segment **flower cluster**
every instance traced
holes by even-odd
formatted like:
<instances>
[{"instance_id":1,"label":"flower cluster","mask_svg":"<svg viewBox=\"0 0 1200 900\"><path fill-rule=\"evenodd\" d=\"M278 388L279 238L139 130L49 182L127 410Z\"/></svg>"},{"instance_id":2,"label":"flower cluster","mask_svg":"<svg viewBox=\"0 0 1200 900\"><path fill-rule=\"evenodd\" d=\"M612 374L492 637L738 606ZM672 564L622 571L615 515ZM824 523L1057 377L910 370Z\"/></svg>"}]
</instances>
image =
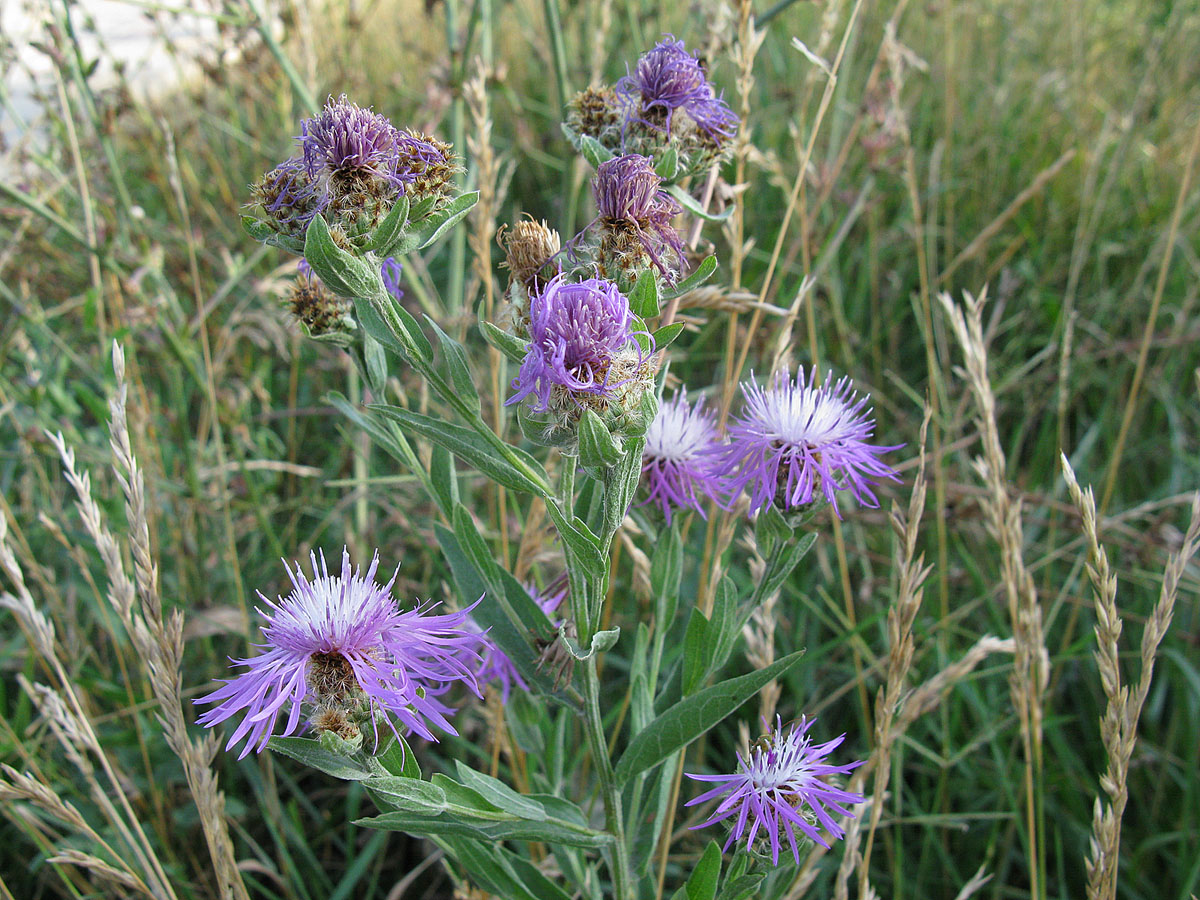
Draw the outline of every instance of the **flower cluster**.
<instances>
[{"instance_id":1,"label":"flower cluster","mask_svg":"<svg viewBox=\"0 0 1200 900\"><path fill-rule=\"evenodd\" d=\"M558 411L572 413L587 399L604 407L620 389L643 374L648 358L635 336L634 321L627 299L612 282L597 277L570 284L564 275L558 275L538 294L531 298L529 316L529 345L527 354L512 385L515 392L506 402L506 406L516 404L528 397L534 397L533 412Z\"/></svg>"},{"instance_id":2,"label":"flower cluster","mask_svg":"<svg viewBox=\"0 0 1200 900\"><path fill-rule=\"evenodd\" d=\"M358 106L343 96L330 98L319 115L302 121L298 155L285 161L252 185L253 201L261 210L265 221L276 232L302 242L307 226L319 212L330 221L331 229L351 243L363 239L384 219L402 193L415 205L425 200L426 213L449 195L456 166L450 146L413 131L396 129L384 116Z\"/></svg>"},{"instance_id":3,"label":"flower cluster","mask_svg":"<svg viewBox=\"0 0 1200 900\"><path fill-rule=\"evenodd\" d=\"M661 181L650 158L634 153L613 158L600 164L592 185L601 231L597 257L599 271L608 277L632 284L640 272L652 266L670 284L677 280L684 253L683 242L671 222L683 210L676 201L660 189Z\"/></svg>"},{"instance_id":4,"label":"flower cluster","mask_svg":"<svg viewBox=\"0 0 1200 900\"><path fill-rule=\"evenodd\" d=\"M634 71L617 82L616 91L626 106L626 121L637 121L668 134L675 129L685 130L693 126L715 141L733 137L739 120L722 98L715 94L701 60L687 51L683 43L669 35L640 58ZM681 125L677 120L685 117L690 121Z\"/></svg>"},{"instance_id":5,"label":"flower cluster","mask_svg":"<svg viewBox=\"0 0 1200 900\"><path fill-rule=\"evenodd\" d=\"M802 718L785 732L781 720L777 716L775 728L758 740L745 757L738 755L739 771L730 775L699 775L685 772L693 780L719 783L716 787L687 802L687 806L699 804L720 796L725 796L710 818L695 827L702 828L736 815L725 849L745 837L746 851L755 852L755 839L761 835L769 844L772 863L778 866L782 832L797 864L801 863L796 831L827 848L828 844L817 826L821 826L836 839L841 839L846 832L829 813L829 809L845 818L854 814L842 804L864 803L864 796L835 787L826 780L829 775L847 773L863 763L857 762L841 765L830 765L825 760L844 740L845 734L821 745L813 745L807 733L815 720Z\"/></svg>"},{"instance_id":6,"label":"flower cluster","mask_svg":"<svg viewBox=\"0 0 1200 900\"><path fill-rule=\"evenodd\" d=\"M248 669L195 703L215 704L198 718L202 725L213 726L241 712L245 715L228 740L227 749L247 738L239 759L254 749L261 752L275 731L279 714L288 711L283 736L296 732L307 709L313 726L335 727L341 737L358 733L368 723L377 736L380 717L398 734L397 725L433 741L430 725L456 735L448 719L454 710L437 698L458 681L480 695L476 673L485 639L465 628L470 610L432 616L433 603L402 612L391 594L396 575L383 587L374 582L379 560L376 554L365 574L351 567L349 555L344 549L340 575L330 575L323 556L312 555L313 579L307 579L298 565L288 573L294 590L276 603L259 593L267 608L258 610L265 620L261 654L233 662Z\"/></svg>"},{"instance_id":7,"label":"flower cluster","mask_svg":"<svg viewBox=\"0 0 1200 900\"><path fill-rule=\"evenodd\" d=\"M723 448L712 413L704 408L703 397L693 405L687 403L686 390L681 390L672 400L662 403L656 417L647 431L643 456L642 477L648 493L645 503L659 505L669 525L674 509L691 508L705 515L701 505L700 494L718 501L723 491L722 479L717 470L717 463Z\"/></svg>"},{"instance_id":8,"label":"flower cluster","mask_svg":"<svg viewBox=\"0 0 1200 900\"><path fill-rule=\"evenodd\" d=\"M724 157L730 148L740 120L709 83L704 63L670 35L639 58L634 69L612 86L593 86L576 95L569 105L564 127L578 145L584 136L592 138L613 153L641 153L659 160L668 149L674 149L677 162L676 178L703 171Z\"/></svg>"},{"instance_id":9,"label":"flower cluster","mask_svg":"<svg viewBox=\"0 0 1200 900\"><path fill-rule=\"evenodd\" d=\"M482 656L482 662L477 673L478 680L482 683L496 683L500 689L502 702L507 703L514 684L524 691L528 691L529 687L508 655L488 637ZM558 608L566 596L565 589L543 594L535 588L528 588L532 597L542 611L550 615ZM562 622L554 622L556 629ZM469 625L477 626L472 620Z\"/></svg>"},{"instance_id":10,"label":"flower cluster","mask_svg":"<svg viewBox=\"0 0 1200 900\"><path fill-rule=\"evenodd\" d=\"M848 376L834 382L832 372L819 384L815 369L807 376L801 368L793 381L788 371L779 371L772 386L763 388L752 381L742 385L746 410L729 425L729 442L719 466L734 493L749 491L751 513L773 503L785 510L802 509L823 496L840 516L837 493L847 489L859 504L871 507L879 506L871 486L880 478L898 480L895 470L878 458L899 446L875 446L868 443L874 429L867 397L858 397Z\"/></svg>"}]
</instances>

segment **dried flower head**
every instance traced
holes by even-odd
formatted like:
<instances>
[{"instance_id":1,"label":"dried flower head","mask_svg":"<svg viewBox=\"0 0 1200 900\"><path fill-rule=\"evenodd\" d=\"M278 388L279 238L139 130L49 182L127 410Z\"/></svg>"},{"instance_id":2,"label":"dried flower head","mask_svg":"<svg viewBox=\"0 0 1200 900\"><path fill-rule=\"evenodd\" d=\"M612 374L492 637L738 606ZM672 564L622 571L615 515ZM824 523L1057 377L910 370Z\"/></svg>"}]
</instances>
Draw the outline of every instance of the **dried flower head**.
<instances>
[{"instance_id":1,"label":"dried flower head","mask_svg":"<svg viewBox=\"0 0 1200 900\"><path fill-rule=\"evenodd\" d=\"M685 388L671 400L660 405L658 413L646 433L646 441L643 453L642 480L648 491L648 496L644 503L655 503L660 506L669 524L674 509L692 508L704 516L700 494L716 499L722 491L722 481L717 468L723 445L718 434L713 414L704 408L703 398L689 407Z\"/></svg>"},{"instance_id":2,"label":"dried flower head","mask_svg":"<svg viewBox=\"0 0 1200 900\"><path fill-rule=\"evenodd\" d=\"M234 662L248 669L195 703L216 704L198 718L199 723L210 727L243 711L243 719L228 740L227 749L247 737L240 759L254 749L261 753L273 733L280 713L288 709L283 736L297 731L306 707L324 727L350 734L350 724L331 711L343 711L351 721L362 708L378 739L377 723L380 716L398 735L397 724L428 739L435 740L429 724L456 735L447 717L454 711L435 698L459 680L479 695L476 677L483 639L464 628L470 610L440 615L429 614L435 603L402 612L391 594L396 575L383 587L374 582L379 556L374 557L365 575L351 568L349 554L344 549L340 575L330 575L323 556L311 555L314 577L308 580L298 565L288 572L294 590L276 603L259 593L267 608L258 610L266 621L260 655Z\"/></svg>"},{"instance_id":3,"label":"dried flower head","mask_svg":"<svg viewBox=\"0 0 1200 900\"><path fill-rule=\"evenodd\" d=\"M497 236L505 251L505 267L509 269L510 279L523 285L540 290L544 284L544 270L561 251L561 239L558 233L545 222L531 219L521 219L510 228L502 228Z\"/></svg>"},{"instance_id":4,"label":"dried flower head","mask_svg":"<svg viewBox=\"0 0 1200 900\"><path fill-rule=\"evenodd\" d=\"M482 683L494 683L499 685L503 702L507 703L514 684L522 690L528 691L529 687L510 658L488 637L483 654L483 661L477 673L478 680ZM566 595L565 589L551 592L544 595L533 586L526 586L531 596L544 613L550 615L559 607ZM556 628L561 624L560 620L553 623Z\"/></svg>"},{"instance_id":5,"label":"dried flower head","mask_svg":"<svg viewBox=\"0 0 1200 900\"><path fill-rule=\"evenodd\" d=\"M291 313L306 326L310 335L314 337L340 333L348 333L354 331L353 307L350 301L331 292L302 258L298 267L298 275L293 283L287 302Z\"/></svg>"},{"instance_id":6,"label":"dried flower head","mask_svg":"<svg viewBox=\"0 0 1200 900\"><path fill-rule=\"evenodd\" d=\"M687 51L683 43L669 35L640 58L634 72L617 81L616 92L624 99L626 124L635 120L661 131L670 133L677 125L677 112L682 111L700 131L715 139L726 139L735 135L738 118L723 100L715 94L701 61Z\"/></svg>"},{"instance_id":7,"label":"dried flower head","mask_svg":"<svg viewBox=\"0 0 1200 900\"><path fill-rule=\"evenodd\" d=\"M529 350L512 385L516 392L505 404L513 405L530 396L536 396L534 412L546 412L553 406L560 409L578 405L583 396L608 397L645 362L646 357L633 332L634 319L626 298L612 281L596 278L570 284L561 274L552 279L540 293L530 299Z\"/></svg>"},{"instance_id":8,"label":"dried flower head","mask_svg":"<svg viewBox=\"0 0 1200 900\"><path fill-rule=\"evenodd\" d=\"M683 210L676 201L660 189L661 183L651 158L635 154L627 154L602 162L593 181L593 191L602 232L599 253L601 272L635 281L638 274L651 265L671 284L677 279L684 252L683 242L671 222Z\"/></svg>"},{"instance_id":9,"label":"dried flower head","mask_svg":"<svg viewBox=\"0 0 1200 900\"><path fill-rule=\"evenodd\" d=\"M848 376L834 383L830 372L823 383L818 383L815 369L807 376L801 368L793 381L788 371L779 371L772 386L764 388L751 381L742 384L746 410L728 426L730 443L723 453L721 468L735 494L749 489L751 513L773 502L786 511L810 504L818 495L826 498L840 518L837 493L847 489L860 504L875 508L879 504L871 488L879 478L898 480L895 470L878 458L884 453L902 446L874 446L868 443L875 428L866 396L858 397Z\"/></svg>"},{"instance_id":10,"label":"dried flower head","mask_svg":"<svg viewBox=\"0 0 1200 900\"><path fill-rule=\"evenodd\" d=\"M328 198L318 181L314 180L302 158L291 158L264 175L251 186L251 203L260 207L280 231L301 237L308 224L328 203Z\"/></svg>"},{"instance_id":11,"label":"dried flower head","mask_svg":"<svg viewBox=\"0 0 1200 900\"><path fill-rule=\"evenodd\" d=\"M406 186L405 190L414 205L425 199L433 199L436 205L448 198L455 191L454 176L460 170L451 144L439 140L416 130L406 129L398 133L397 143L398 149L397 171L401 173Z\"/></svg>"},{"instance_id":12,"label":"dried flower head","mask_svg":"<svg viewBox=\"0 0 1200 900\"><path fill-rule=\"evenodd\" d=\"M575 95L568 105L565 125L576 144L580 136L589 136L613 151L621 145L622 101L611 87L606 86L591 86Z\"/></svg>"},{"instance_id":13,"label":"dried flower head","mask_svg":"<svg viewBox=\"0 0 1200 900\"><path fill-rule=\"evenodd\" d=\"M854 814L842 805L864 802L864 796L829 785L825 778L830 775L846 773L863 764L829 765L825 758L844 741L845 734L822 745L813 746L807 732L815 720L802 717L785 732L777 715L775 728L756 742L745 757L738 755L739 771L731 775L700 775L685 773L694 780L720 783L717 787L700 795L685 805L692 806L727 794L709 819L695 827L702 828L736 815L725 849L744 837L747 851L753 852L755 840L761 834L768 841L773 864L779 865L780 833L785 834L796 863L801 863L796 831L825 847L829 846L817 826L821 826L837 840L844 836L844 829L829 815L829 809L842 816L850 817Z\"/></svg>"}]
</instances>

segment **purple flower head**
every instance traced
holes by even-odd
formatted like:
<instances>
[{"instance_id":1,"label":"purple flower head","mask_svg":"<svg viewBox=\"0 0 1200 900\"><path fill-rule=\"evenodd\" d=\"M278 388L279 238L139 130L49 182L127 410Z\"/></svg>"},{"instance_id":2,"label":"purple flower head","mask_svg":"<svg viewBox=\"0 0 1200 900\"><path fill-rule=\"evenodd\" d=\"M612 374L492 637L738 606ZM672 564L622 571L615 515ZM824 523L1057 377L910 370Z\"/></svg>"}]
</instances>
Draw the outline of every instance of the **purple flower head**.
<instances>
[{"instance_id":1,"label":"purple flower head","mask_svg":"<svg viewBox=\"0 0 1200 900\"><path fill-rule=\"evenodd\" d=\"M381 275L384 286L393 299L399 302L404 296L401 279L404 266L394 257L388 256L381 265Z\"/></svg>"},{"instance_id":2,"label":"purple flower head","mask_svg":"<svg viewBox=\"0 0 1200 900\"><path fill-rule=\"evenodd\" d=\"M357 177L372 176L402 190L404 183L411 180L411 174L398 168L400 157L400 134L385 117L356 105L342 95L336 99L331 96L319 116L302 120L299 141L309 174L314 178L325 176Z\"/></svg>"},{"instance_id":3,"label":"purple flower head","mask_svg":"<svg viewBox=\"0 0 1200 900\"><path fill-rule=\"evenodd\" d=\"M692 508L704 515L698 492L715 499L721 491L721 480L716 468L722 448L712 413L704 408L703 398L689 407L685 388L671 400L660 405L658 413L646 433L646 442L643 454L642 478L650 494L643 503L658 503L670 524L673 509Z\"/></svg>"},{"instance_id":4,"label":"purple flower head","mask_svg":"<svg viewBox=\"0 0 1200 900\"><path fill-rule=\"evenodd\" d=\"M734 494L748 488L752 513L775 501L785 510L808 505L818 493L830 502L840 519L836 492L848 489L858 503L875 508L879 504L871 488L877 478L898 479L895 470L877 457L902 445L874 446L868 443L874 428L867 397L858 397L848 376L834 383L830 372L822 385L818 383L815 368L807 377L801 368L793 381L788 370L779 372L772 387L761 387L752 381L742 384L746 411L729 425L730 444L724 451L721 467Z\"/></svg>"},{"instance_id":5,"label":"purple flower head","mask_svg":"<svg viewBox=\"0 0 1200 900\"><path fill-rule=\"evenodd\" d=\"M477 678L482 683L496 683L500 686L502 702L507 703L514 684L524 691L528 691L529 687L510 658L491 639L487 638L482 656L483 660L477 672ZM556 610L566 596L566 590L561 590L543 595L535 588L527 585L530 595L541 609L549 616ZM468 627L479 628L473 620L468 620ZM554 622L556 629L561 623L561 619Z\"/></svg>"},{"instance_id":6,"label":"purple flower head","mask_svg":"<svg viewBox=\"0 0 1200 900\"><path fill-rule=\"evenodd\" d=\"M635 71L617 82L616 91L626 102L626 123L635 119L663 131L670 132L676 110L683 109L703 132L715 138L727 138L735 135L738 118L721 98L715 95L701 61L686 50L683 42L669 35L639 59Z\"/></svg>"},{"instance_id":7,"label":"purple flower head","mask_svg":"<svg viewBox=\"0 0 1200 900\"><path fill-rule=\"evenodd\" d=\"M506 405L516 404L528 396L536 396L535 413L550 410L552 390L557 387L571 393L583 393L607 396L624 380L612 378L614 363L623 358L633 356L639 364L644 356L632 330L634 319L626 298L612 282L597 278L569 284L561 273L530 301L529 350L512 385L516 393L506 401Z\"/></svg>"},{"instance_id":8,"label":"purple flower head","mask_svg":"<svg viewBox=\"0 0 1200 900\"><path fill-rule=\"evenodd\" d=\"M435 698L459 680L479 695L476 675L483 638L466 630L470 609L443 615L429 615L435 603L402 612L391 594L396 575L383 587L374 582L379 556L374 557L365 575L351 568L349 553L344 549L340 575L330 575L323 556L311 555L314 577L307 579L297 563L296 571L287 570L294 590L276 603L259 594L267 608L258 610L266 621L259 655L233 662L248 668L196 703L217 704L198 718L199 723L210 727L242 711L246 714L227 742L227 750L244 738L249 738L238 758L246 756L252 748L262 752L273 733L281 711L288 710L283 736L297 731L306 704L320 714L367 705L378 737L375 713L381 715L396 734L398 725L434 741L429 724L457 735L447 718L454 711Z\"/></svg>"},{"instance_id":9,"label":"purple flower head","mask_svg":"<svg viewBox=\"0 0 1200 900\"><path fill-rule=\"evenodd\" d=\"M607 160L599 165L592 185L600 222L605 232L601 248L607 255L626 256L630 250L621 243L635 242L661 274L673 281L684 253L683 242L671 222L683 208L660 188L661 180L654 168L653 160L646 156L628 154ZM673 260L663 260L668 254L674 256Z\"/></svg>"},{"instance_id":10,"label":"purple flower head","mask_svg":"<svg viewBox=\"0 0 1200 900\"><path fill-rule=\"evenodd\" d=\"M795 829L825 847L830 847L816 825L821 826L837 840L846 832L828 811L850 818L854 814L842 805L864 802L864 796L834 787L825 781L826 775L846 773L863 764L828 765L823 760L844 741L845 734L824 744L813 746L807 732L815 720L803 717L785 733L778 715L775 728L757 741L745 758L738 754L739 771L731 775L686 775L694 780L720 783L717 787L686 803L688 807L727 794L709 819L694 828L706 827L736 814L736 819L724 850L745 836L746 851L751 851L760 830L769 842L773 864L778 865L781 829L786 836L796 863L801 863Z\"/></svg>"}]
</instances>

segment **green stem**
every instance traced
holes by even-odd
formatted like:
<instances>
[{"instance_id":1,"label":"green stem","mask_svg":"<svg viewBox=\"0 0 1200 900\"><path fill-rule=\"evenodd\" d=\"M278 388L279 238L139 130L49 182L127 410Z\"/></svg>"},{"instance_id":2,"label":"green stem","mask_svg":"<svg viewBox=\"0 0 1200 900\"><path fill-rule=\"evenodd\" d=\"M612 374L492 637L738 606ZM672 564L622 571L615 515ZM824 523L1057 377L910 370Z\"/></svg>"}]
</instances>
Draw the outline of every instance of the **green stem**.
<instances>
[{"instance_id":1,"label":"green stem","mask_svg":"<svg viewBox=\"0 0 1200 900\"><path fill-rule=\"evenodd\" d=\"M279 64L293 89L310 115L315 115L320 111L321 106L275 37L265 18L258 0L247 0L249 7L255 18L255 27L260 37L266 45L269 51Z\"/></svg>"}]
</instances>

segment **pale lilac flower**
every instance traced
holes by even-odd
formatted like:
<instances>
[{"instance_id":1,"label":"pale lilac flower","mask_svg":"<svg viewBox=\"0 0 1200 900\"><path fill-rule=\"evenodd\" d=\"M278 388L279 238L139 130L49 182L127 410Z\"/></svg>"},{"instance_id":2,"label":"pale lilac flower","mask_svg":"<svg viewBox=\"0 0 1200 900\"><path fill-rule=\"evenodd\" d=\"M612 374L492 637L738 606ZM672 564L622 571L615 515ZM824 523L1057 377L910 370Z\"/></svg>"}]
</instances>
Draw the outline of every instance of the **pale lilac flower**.
<instances>
[{"instance_id":1,"label":"pale lilac flower","mask_svg":"<svg viewBox=\"0 0 1200 900\"><path fill-rule=\"evenodd\" d=\"M700 60L688 52L683 43L668 35L651 50L641 56L634 71L618 81L616 91L626 103L626 122L635 119L663 131L670 132L675 111L683 109L702 131L715 138L727 138L735 135L738 118L723 100L715 94Z\"/></svg>"},{"instance_id":2,"label":"pale lilac flower","mask_svg":"<svg viewBox=\"0 0 1200 900\"><path fill-rule=\"evenodd\" d=\"M746 850L751 851L760 831L769 843L773 864L778 865L782 830L798 865L800 861L796 830L825 847L830 847L817 826L821 826L836 839L841 839L846 832L828 811L847 817L854 816L844 805L864 802L864 796L835 787L825 780L828 775L846 773L861 765L860 761L842 765L829 765L824 759L844 741L845 734L821 745L813 746L807 732L815 720L803 717L785 733L778 715L775 728L756 742L745 758L738 754L739 771L731 775L686 775L697 781L716 782L720 785L685 804L690 807L727 794L709 819L694 828L702 828L736 815L725 849L745 837Z\"/></svg>"},{"instance_id":3,"label":"pale lilac flower","mask_svg":"<svg viewBox=\"0 0 1200 900\"><path fill-rule=\"evenodd\" d=\"M196 703L219 704L198 717L199 723L209 727L240 713L245 715L228 740L227 749L247 737L240 759L253 749L262 752L276 728L278 716L287 709L287 720L281 735L288 736L299 729L305 709L353 708L366 703L375 729L378 713L397 735L397 724L425 738L436 741L429 724L457 735L447 718L454 711L435 698L460 680L478 695L477 671L483 639L464 628L470 609L442 615L428 614L437 604L424 604L403 612L390 594L396 575L383 587L374 582L379 560L376 554L365 575L352 568L348 552L344 549L340 575L330 575L323 556L311 555L314 577L308 580L298 565L288 572L294 590L276 603L259 594L267 608L257 610L266 621L259 655L233 662L248 669Z\"/></svg>"},{"instance_id":4,"label":"pale lilac flower","mask_svg":"<svg viewBox=\"0 0 1200 900\"><path fill-rule=\"evenodd\" d=\"M477 672L477 678L482 683L499 683L503 703L507 703L514 684L524 691L528 691L529 687L508 655L490 638L486 638L485 648L482 655L483 660ZM566 596L566 590L560 590L542 595L536 588L527 585L527 589L536 603L548 616L556 610ZM478 625L472 620L468 620L468 627L478 629ZM556 628L561 624L561 620L553 622Z\"/></svg>"},{"instance_id":5,"label":"pale lilac flower","mask_svg":"<svg viewBox=\"0 0 1200 900\"><path fill-rule=\"evenodd\" d=\"M633 331L634 319L626 298L612 282L597 277L570 284L561 273L530 301L529 348L512 387L516 392L505 404L513 405L530 396L536 397L535 412L545 412L550 408L552 391L558 387L570 393L582 393L606 396L623 381L611 378L613 365L618 359L631 356L640 361L644 357Z\"/></svg>"},{"instance_id":6,"label":"pale lilac flower","mask_svg":"<svg viewBox=\"0 0 1200 900\"><path fill-rule=\"evenodd\" d=\"M741 417L731 422L728 429L730 443L724 452L721 467L735 496L745 488L750 494L751 513L774 502L786 510L808 505L819 495L827 499L840 519L837 493L847 489L859 504L875 508L879 504L871 488L880 477L898 481L896 471L877 457L902 445L874 446L868 443L875 428L866 396L858 397L848 376L833 383L832 373L819 385L815 369L807 376L801 368L793 381L788 370L779 372L772 387L761 387L752 381L742 384L746 407Z\"/></svg>"},{"instance_id":7,"label":"pale lilac flower","mask_svg":"<svg viewBox=\"0 0 1200 900\"><path fill-rule=\"evenodd\" d=\"M602 254L618 259L630 256L631 244L639 249L668 281L673 282L677 276L684 253L684 244L671 221L683 210L676 201L660 189L661 179L655 171L653 160L643 155L628 154L605 161L599 165L593 184L593 192L598 211L598 219L605 233L601 245Z\"/></svg>"},{"instance_id":8,"label":"pale lilac flower","mask_svg":"<svg viewBox=\"0 0 1200 900\"><path fill-rule=\"evenodd\" d=\"M717 500L722 484L717 468L723 445L719 437L712 412L705 409L703 397L690 407L687 402L686 389L682 389L672 400L661 404L656 417L647 431L643 455L642 478L649 495L643 503L655 503L660 506L669 525L673 509L693 508L704 516L699 493Z\"/></svg>"}]
</instances>

